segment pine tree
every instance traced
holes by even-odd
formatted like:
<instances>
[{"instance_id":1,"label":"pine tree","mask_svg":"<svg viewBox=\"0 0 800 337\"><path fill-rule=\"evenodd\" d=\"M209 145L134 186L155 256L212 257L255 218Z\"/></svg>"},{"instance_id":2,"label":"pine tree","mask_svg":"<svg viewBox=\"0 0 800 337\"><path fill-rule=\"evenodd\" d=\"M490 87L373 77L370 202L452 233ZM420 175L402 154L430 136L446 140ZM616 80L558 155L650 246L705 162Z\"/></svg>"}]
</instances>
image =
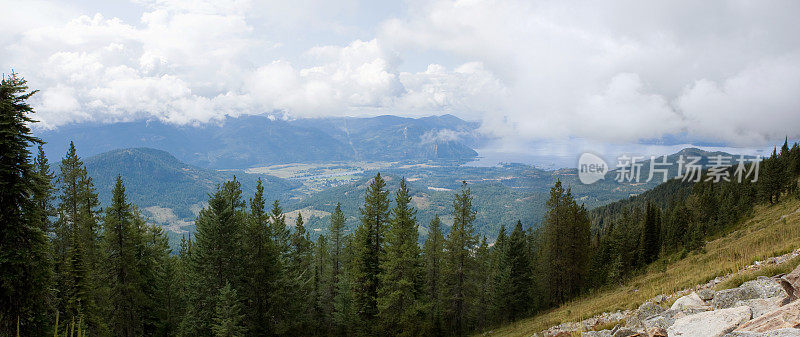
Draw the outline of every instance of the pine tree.
<instances>
[{"instance_id":1,"label":"pine tree","mask_svg":"<svg viewBox=\"0 0 800 337\"><path fill-rule=\"evenodd\" d=\"M313 319L314 309L316 305L316 301L313 296L313 277L314 271L312 267L313 251L313 245L305 229L303 216L299 213L295 222L295 229L291 236L291 251L289 257L288 273L290 278L289 298L291 299L289 303L290 316L292 320L287 322L290 333L297 335L301 335L313 330L314 323Z\"/></svg>"},{"instance_id":2,"label":"pine tree","mask_svg":"<svg viewBox=\"0 0 800 337\"><path fill-rule=\"evenodd\" d=\"M46 196L46 178L39 176L30 161L29 147L43 142L31 134L30 124L35 122L29 115L35 111L26 101L37 91L28 92L26 81L12 72L10 76L4 76L0 82L0 267L0 335L10 335L17 329L17 322L21 331L28 335L42 334L46 328L47 313L49 302L48 290L50 279L49 249L43 226L43 212L37 208L36 200Z\"/></svg>"},{"instance_id":3,"label":"pine tree","mask_svg":"<svg viewBox=\"0 0 800 337\"><path fill-rule=\"evenodd\" d=\"M242 311L237 294L236 290L232 287L230 283L226 283L224 287L220 288L219 293L216 299L215 313L213 319L214 322L211 328L214 337L236 337L245 336L245 330L242 324L244 315L240 312Z\"/></svg>"},{"instance_id":4,"label":"pine tree","mask_svg":"<svg viewBox=\"0 0 800 337\"><path fill-rule=\"evenodd\" d=\"M334 297L334 309L333 320L336 327L335 336L346 336L353 335L355 331L356 316L353 291L354 286L353 245L354 238L352 234L343 237L343 246L341 258L341 267L336 287L336 293Z\"/></svg>"},{"instance_id":5,"label":"pine tree","mask_svg":"<svg viewBox=\"0 0 800 337\"><path fill-rule=\"evenodd\" d=\"M333 308L333 296L332 275L330 261L330 248L327 240L324 235L320 235L317 240L314 246L314 255L313 259L314 277L312 297L315 301L313 310L314 314L312 319L317 327L317 335L331 335L333 331L333 324L332 320Z\"/></svg>"},{"instance_id":6,"label":"pine tree","mask_svg":"<svg viewBox=\"0 0 800 337\"><path fill-rule=\"evenodd\" d=\"M38 222L42 231L46 233L51 230L51 225L50 217L55 216L56 214L53 204L54 197L53 193L54 189L53 183L55 176L51 169L49 162L46 156L42 145L39 145L37 155L34 159L34 168L36 183L36 187L33 192L33 196L34 209L37 213L36 221Z\"/></svg>"},{"instance_id":7,"label":"pine tree","mask_svg":"<svg viewBox=\"0 0 800 337\"><path fill-rule=\"evenodd\" d=\"M508 309L513 296L517 295L511 292L510 277L510 268L507 255L508 245L508 238L505 225L501 225L494 245L492 248L492 267L490 272L493 279L493 296L489 313L490 320L494 322L507 322L510 318L510 312Z\"/></svg>"},{"instance_id":8,"label":"pine tree","mask_svg":"<svg viewBox=\"0 0 800 337\"><path fill-rule=\"evenodd\" d=\"M243 247L246 259L242 261L248 265L243 274L245 285L242 294L248 309L245 313L248 334L255 335L266 335L274 331L272 316L275 310L272 306L271 296L276 290L277 277L280 272L279 253L271 235L268 216L265 212L265 205L262 181L258 178L255 195L250 201L250 211L247 217Z\"/></svg>"},{"instance_id":9,"label":"pine tree","mask_svg":"<svg viewBox=\"0 0 800 337\"><path fill-rule=\"evenodd\" d=\"M641 252L642 264L649 264L657 259L661 248L661 220L660 211L656 206L649 202L646 202L644 219L641 242L642 254Z\"/></svg>"},{"instance_id":10,"label":"pine tree","mask_svg":"<svg viewBox=\"0 0 800 337\"><path fill-rule=\"evenodd\" d=\"M585 208L576 204L569 190L563 188L561 182L558 180L550 192L550 197L547 203L547 211L543 230L544 240L544 252L546 264L546 281L551 303L561 303L575 295L581 290L588 271L588 254L590 240L589 221ZM631 262L635 264L636 258ZM638 242L638 235L635 241Z\"/></svg>"},{"instance_id":11,"label":"pine tree","mask_svg":"<svg viewBox=\"0 0 800 337\"><path fill-rule=\"evenodd\" d=\"M486 236L483 236L475 253L475 267L471 274L472 281L476 285L475 294L469 300L469 306L473 309L472 317L474 317L474 327L471 329L481 330L487 327L489 323L491 306L492 293L494 286L494 279L490 271L492 267L491 255Z\"/></svg>"},{"instance_id":12,"label":"pine tree","mask_svg":"<svg viewBox=\"0 0 800 337\"><path fill-rule=\"evenodd\" d=\"M532 298L530 291L530 286L532 282L532 275L530 251L528 246L527 237L523 229L519 220L508 239L507 246L505 250L505 259L509 272L509 279L507 291L508 297L506 302L508 306L507 309L511 320L518 319L528 314L531 308Z\"/></svg>"},{"instance_id":13,"label":"pine tree","mask_svg":"<svg viewBox=\"0 0 800 337\"><path fill-rule=\"evenodd\" d=\"M345 238L343 233L346 219L341 209L340 203L337 203L336 207L331 216L331 222L329 230L330 242L330 270L331 274L330 281L330 294L333 307L331 315L335 326L332 331L332 335L340 335L344 329L341 325L337 323L336 316L339 314L336 308L338 301L341 297L340 290L341 279L346 277L344 265L344 243Z\"/></svg>"},{"instance_id":14,"label":"pine tree","mask_svg":"<svg viewBox=\"0 0 800 337\"><path fill-rule=\"evenodd\" d=\"M144 296L140 283L140 278L136 253L136 233L138 229L134 228L133 217L130 204L126 201L125 190L121 177L118 176L112 194L112 203L105 211L104 225L105 239L104 245L106 252L107 260L104 268L107 272L107 279L110 285L110 300L111 308L108 322L111 333L116 336L140 336L143 332L142 319L138 301Z\"/></svg>"},{"instance_id":15,"label":"pine tree","mask_svg":"<svg viewBox=\"0 0 800 337\"><path fill-rule=\"evenodd\" d=\"M384 190L385 184L379 172L372 180L366 192L364 206L360 209L361 215L361 225L356 229L353 245L353 259L352 263L354 304L354 309L358 318L357 325L360 329L360 333L364 335L375 335L375 320L378 314L377 295L379 287L380 261L383 255L383 243L385 227L389 215L388 206L388 192Z\"/></svg>"},{"instance_id":16,"label":"pine tree","mask_svg":"<svg viewBox=\"0 0 800 337\"><path fill-rule=\"evenodd\" d=\"M99 203L91 181L82 161L77 155L74 145L71 141L69 150L61 162L58 180L60 193L54 241L57 285L59 299L58 310L67 317L85 320L91 334L103 334L106 329L103 312L103 303L108 296L106 284L101 281L102 270L99 265L102 260L99 244L98 211Z\"/></svg>"},{"instance_id":17,"label":"pine tree","mask_svg":"<svg viewBox=\"0 0 800 337\"><path fill-rule=\"evenodd\" d=\"M422 286L422 275L420 253L418 242L418 227L416 221L416 210L410 206L411 198L405 179L402 179L395 197L396 206L392 209L390 224L386 234L385 257L381 262L377 305L379 312L381 330L382 334L391 335L416 335L419 327L418 322L423 316L418 301Z\"/></svg>"},{"instance_id":18,"label":"pine tree","mask_svg":"<svg viewBox=\"0 0 800 337\"><path fill-rule=\"evenodd\" d=\"M171 336L176 334L169 332L176 330L180 318L179 314L183 313L182 301L178 300L174 297L173 289L180 289L174 286L174 278L170 277L169 264L171 251L167 238L160 226L148 224L135 207L132 207L132 219L136 235L134 237L137 264L138 284L142 295L136 303L142 319L143 335Z\"/></svg>"},{"instance_id":19,"label":"pine tree","mask_svg":"<svg viewBox=\"0 0 800 337\"><path fill-rule=\"evenodd\" d=\"M438 215L435 215L428 228L428 237L423 246L423 253L424 275L425 279L424 286L425 295L424 299L427 303L429 335L436 336L441 336L443 333L442 318L443 320L442 285L442 272L444 261L444 238L441 229L441 221Z\"/></svg>"},{"instance_id":20,"label":"pine tree","mask_svg":"<svg viewBox=\"0 0 800 337\"><path fill-rule=\"evenodd\" d=\"M234 290L241 280L242 268L239 244L242 239L243 229L245 218L244 208L245 204L241 199L241 189L240 184L235 178L217 187L216 191L209 201L208 206L201 211L196 221L197 230L189 261L191 270L190 284L189 305L182 327L182 333L187 336L196 335L211 335L211 319L215 316L216 298L222 288L229 284Z\"/></svg>"},{"instance_id":21,"label":"pine tree","mask_svg":"<svg viewBox=\"0 0 800 337\"><path fill-rule=\"evenodd\" d=\"M474 267L474 258L471 253L477 243L477 239L473 233L472 223L475 219L476 215L472 208L472 198L470 190L464 181L461 193L456 194L453 205L454 209L453 217L454 222L445 242L445 270L444 274L445 286L445 294L447 303L446 314L449 331L458 336L463 335L468 328L470 307L468 308L468 299L475 293L470 280L470 274Z\"/></svg>"}]
</instances>

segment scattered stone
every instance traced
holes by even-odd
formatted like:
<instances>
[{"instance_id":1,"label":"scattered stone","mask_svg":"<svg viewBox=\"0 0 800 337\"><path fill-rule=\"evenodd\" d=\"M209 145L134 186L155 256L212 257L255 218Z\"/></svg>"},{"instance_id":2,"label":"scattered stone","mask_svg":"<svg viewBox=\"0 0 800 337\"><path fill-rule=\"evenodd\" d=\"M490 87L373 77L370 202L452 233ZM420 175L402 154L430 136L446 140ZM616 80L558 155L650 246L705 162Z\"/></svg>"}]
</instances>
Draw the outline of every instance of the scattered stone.
<instances>
[{"instance_id":1,"label":"scattered stone","mask_svg":"<svg viewBox=\"0 0 800 337\"><path fill-rule=\"evenodd\" d=\"M785 328L766 332L740 332L736 331L725 335L724 337L795 337L800 336L800 329L792 328Z\"/></svg>"},{"instance_id":2,"label":"scattered stone","mask_svg":"<svg viewBox=\"0 0 800 337\"><path fill-rule=\"evenodd\" d=\"M791 301L800 297L800 264L793 271L786 275L779 275L777 280L789 297L787 301Z\"/></svg>"},{"instance_id":3,"label":"scattered stone","mask_svg":"<svg viewBox=\"0 0 800 337\"><path fill-rule=\"evenodd\" d=\"M694 337L719 337L734 330L742 324L751 319L751 312L750 308L746 306L703 312L687 316L676 320L674 324L668 329L669 336Z\"/></svg>"},{"instance_id":4,"label":"scattered stone","mask_svg":"<svg viewBox=\"0 0 800 337\"><path fill-rule=\"evenodd\" d=\"M781 306L783 298L779 297L773 297L765 299L753 299L741 301L736 302L735 306L747 306L751 308L752 315L754 319L772 311L777 310Z\"/></svg>"},{"instance_id":5,"label":"scattered stone","mask_svg":"<svg viewBox=\"0 0 800 337\"><path fill-rule=\"evenodd\" d=\"M625 328L623 328L618 330L611 336L614 337L636 337L641 336L638 332Z\"/></svg>"},{"instance_id":6,"label":"scattered stone","mask_svg":"<svg viewBox=\"0 0 800 337\"><path fill-rule=\"evenodd\" d=\"M668 337L668 334L666 330L662 328L653 328L648 331L648 337Z\"/></svg>"},{"instance_id":7,"label":"scattered stone","mask_svg":"<svg viewBox=\"0 0 800 337\"><path fill-rule=\"evenodd\" d=\"M680 311L693 313L700 312L710 310L710 306L705 303L695 291L690 294L682 297L675 301L669 310Z\"/></svg>"},{"instance_id":8,"label":"scattered stone","mask_svg":"<svg viewBox=\"0 0 800 337\"><path fill-rule=\"evenodd\" d=\"M712 301L712 307L715 309L722 309L734 307L737 302L752 299L760 298L760 292L753 287L743 285L741 287L723 290L716 293Z\"/></svg>"},{"instance_id":9,"label":"scattered stone","mask_svg":"<svg viewBox=\"0 0 800 337\"><path fill-rule=\"evenodd\" d=\"M603 330L599 331L593 331L581 332L581 336L584 337L611 337L613 336L611 330Z\"/></svg>"},{"instance_id":10,"label":"scattered stone","mask_svg":"<svg viewBox=\"0 0 800 337\"><path fill-rule=\"evenodd\" d=\"M648 318L659 314L665 311L665 309L658 305L651 302L644 302L637 310L637 316L639 320L643 321Z\"/></svg>"},{"instance_id":11,"label":"scattered stone","mask_svg":"<svg viewBox=\"0 0 800 337\"><path fill-rule=\"evenodd\" d=\"M676 319L687 316L683 311L678 311L670 309L658 315L649 318L643 321L643 325L646 331L650 331L651 329L658 328L666 329L674 323Z\"/></svg>"},{"instance_id":12,"label":"scattered stone","mask_svg":"<svg viewBox=\"0 0 800 337\"><path fill-rule=\"evenodd\" d=\"M795 328L800 327L800 301L795 301L750 321L740 327L737 331L764 332L785 328Z\"/></svg>"},{"instance_id":13,"label":"scattered stone","mask_svg":"<svg viewBox=\"0 0 800 337\"><path fill-rule=\"evenodd\" d=\"M783 289L780 284L773 279L761 276L756 279L749 281L743 283L741 287L751 287L757 291L760 298L764 298L764 299L778 296L783 297L788 295Z\"/></svg>"},{"instance_id":14,"label":"scattered stone","mask_svg":"<svg viewBox=\"0 0 800 337\"><path fill-rule=\"evenodd\" d=\"M705 288L707 289L702 289L698 291L697 292L698 296L704 301L708 301L712 300L716 292L712 289Z\"/></svg>"}]
</instances>

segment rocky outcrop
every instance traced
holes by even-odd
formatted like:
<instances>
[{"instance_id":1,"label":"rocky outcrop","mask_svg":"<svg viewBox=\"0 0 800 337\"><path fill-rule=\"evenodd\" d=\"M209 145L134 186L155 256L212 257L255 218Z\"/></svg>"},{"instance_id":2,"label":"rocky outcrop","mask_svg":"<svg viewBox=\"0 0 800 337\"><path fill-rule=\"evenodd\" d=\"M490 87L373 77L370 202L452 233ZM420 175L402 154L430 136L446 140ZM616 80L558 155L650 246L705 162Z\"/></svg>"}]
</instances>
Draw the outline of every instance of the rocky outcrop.
<instances>
[{"instance_id":1,"label":"rocky outcrop","mask_svg":"<svg viewBox=\"0 0 800 337\"><path fill-rule=\"evenodd\" d=\"M739 307L703 312L678 319L667 331L669 336L692 337L721 337L728 333L733 331L741 325L751 319L751 311L749 307L744 306Z\"/></svg>"},{"instance_id":2,"label":"rocky outcrop","mask_svg":"<svg viewBox=\"0 0 800 337\"><path fill-rule=\"evenodd\" d=\"M756 332L740 332L736 331L725 335L724 337L796 337L800 336L800 329L790 328L785 328L762 333Z\"/></svg>"},{"instance_id":3,"label":"rocky outcrop","mask_svg":"<svg viewBox=\"0 0 800 337\"><path fill-rule=\"evenodd\" d=\"M739 287L718 291L709 289L725 278L718 277L701 287L679 292L672 295L660 295L641 305L635 310L606 313L575 323L563 323L542 333L543 336L561 335L581 330L581 336L606 337L646 336L653 337L692 337L696 336L735 337L769 337L800 336L800 302L797 298L800 293L800 265L792 273L770 277L761 277L744 283ZM621 322L614 329L599 331L588 331L601 324L608 324L615 321ZM799 255L800 248L784 257L769 258L776 261ZM667 310L668 299L680 296Z\"/></svg>"},{"instance_id":4,"label":"rocky outcrop","mask_svg":"<svg viewBox=\"0 0 800 337\"><path fill-rule=\"evenodd\" d=\"M675 301L671 307L670 306L670 310L695 313L710 310L711 306L699 296L697 292L693 292L690 294L682 297Z\"/></svg>"},{"instance_id":5,"label":"rocky outcrop","mask_svg":"<svg viewBox=\"0 0 800 337\"><path fill-rule=\"evenodd\" d=\"M766 313L759 317L750 321L739 327L738 331L759 332L766 332L779 329L788 328L800 328L800 301L794 301L789 304L778 308L771 312Z\"/></svg>"}]
</instances>

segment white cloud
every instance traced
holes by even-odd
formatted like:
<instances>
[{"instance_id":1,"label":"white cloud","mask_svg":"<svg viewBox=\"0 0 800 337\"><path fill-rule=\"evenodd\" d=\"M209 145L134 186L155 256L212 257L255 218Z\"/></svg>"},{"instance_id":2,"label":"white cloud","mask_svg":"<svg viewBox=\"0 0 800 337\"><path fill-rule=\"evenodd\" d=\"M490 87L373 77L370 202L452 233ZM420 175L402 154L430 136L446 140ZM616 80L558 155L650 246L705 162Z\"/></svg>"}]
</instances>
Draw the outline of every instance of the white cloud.
<instances>
[{"instance_id":1,"label":"white cloud","mask_svg":"<svg viewBox=\"0 0 800 337\"><path fill-rule=\"evenodd\" d=\"M42 94L34 96L39 118L48 127L84 120L112 121L153 117L175 123L202 123L232 115L283 111L294 116L385 114L420 115L447 113L483 121L482 130L518 143L543 138L574 137L600 141L627 142L685 132L692 139L755 145L799 135L800 35L792 33L800 3L790 1L763 3L717 1L695 2L640 2L624 0L594 4L577 1L547 2L516 0L461 0L409 1L404 11L381 12L381 5L355 0L334 4L313 0L295 2L152 0L136 0L134 21L45 1L25 2L22 6L0 1L0 9L16 14L0 25L3 45L0 61L22 73Z\"/></svg>"}]
</instances>

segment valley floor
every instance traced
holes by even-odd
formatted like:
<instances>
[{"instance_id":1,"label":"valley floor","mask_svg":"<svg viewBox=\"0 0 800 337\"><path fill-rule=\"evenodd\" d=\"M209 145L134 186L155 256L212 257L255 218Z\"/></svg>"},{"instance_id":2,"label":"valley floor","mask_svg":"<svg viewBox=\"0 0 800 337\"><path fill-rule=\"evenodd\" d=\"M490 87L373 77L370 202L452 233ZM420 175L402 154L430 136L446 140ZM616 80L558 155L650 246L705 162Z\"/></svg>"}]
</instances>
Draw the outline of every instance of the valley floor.
<instances>
[{"instance_id":1,"label":"valley floor","mask_svg":"<svg viewBox=\"0 0 800 337\"><path fill-rule=\"evenodd\" d=\"M630 280L621 286L592 293L544 313L480 334L488 336L527 336L566 322L577 322L600 314L635 309L645 302L659 295L669 295L673 302L677 297L697 287L711 284L718 289L737 287L741 282L763 275L772 275L792 270L797 264L797 258L791 259L791 263L775 264L786 261L800 246L800 200L789 198L777 205L756 207L752 217L745 220L732 232L708 242L703 250L673 262L665 259L649 265L647 272ZM779 259L770 258L787 255Z\"/></svg>"}]
</instances>

